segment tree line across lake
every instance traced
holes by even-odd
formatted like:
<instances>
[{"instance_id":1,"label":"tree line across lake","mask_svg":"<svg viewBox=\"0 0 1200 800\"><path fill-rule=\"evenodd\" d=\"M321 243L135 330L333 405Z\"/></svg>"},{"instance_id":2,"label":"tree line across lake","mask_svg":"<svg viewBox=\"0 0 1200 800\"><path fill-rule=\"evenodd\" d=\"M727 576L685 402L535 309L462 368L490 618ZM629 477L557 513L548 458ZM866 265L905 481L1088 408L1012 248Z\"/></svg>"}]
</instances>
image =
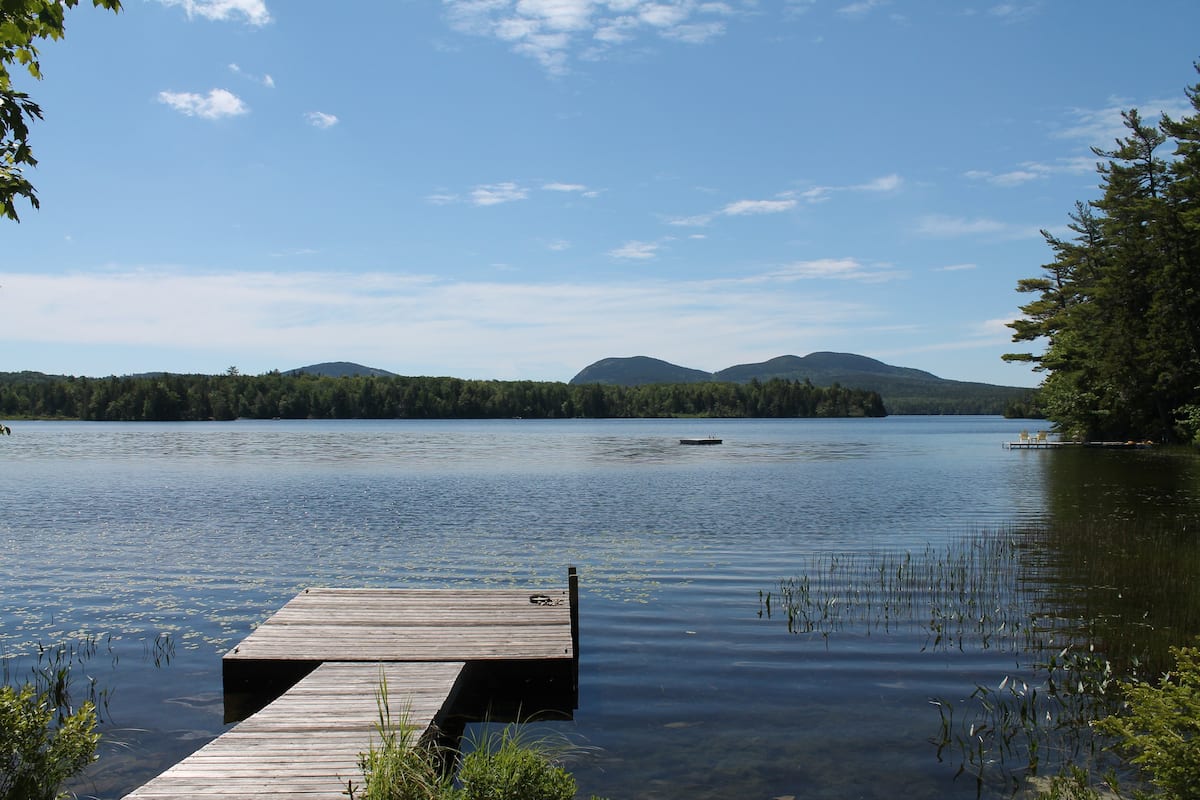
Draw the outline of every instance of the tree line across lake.
<instances>
[{"instance_id":1,"label":"tree line across lake","mask_svg":"<svg viewBox=\"0 0 1200 800\"><path fill-rule=\"evenodd\" d=\"M262 375L165 375L97 378L45 376L38 373L0 373L0 416L11 418L40 418L103 421L184 421L249 419L362 419L605 418L643 418L685 416L720 417L882 417L887 415L877 392L838 386L818 387L810 383L777 379L744 383L656 384L632 387L595 384L573 385L556 382L472 380L441 377L363 376L333 377L273 372Z\"/></svg>"}]
</instances>

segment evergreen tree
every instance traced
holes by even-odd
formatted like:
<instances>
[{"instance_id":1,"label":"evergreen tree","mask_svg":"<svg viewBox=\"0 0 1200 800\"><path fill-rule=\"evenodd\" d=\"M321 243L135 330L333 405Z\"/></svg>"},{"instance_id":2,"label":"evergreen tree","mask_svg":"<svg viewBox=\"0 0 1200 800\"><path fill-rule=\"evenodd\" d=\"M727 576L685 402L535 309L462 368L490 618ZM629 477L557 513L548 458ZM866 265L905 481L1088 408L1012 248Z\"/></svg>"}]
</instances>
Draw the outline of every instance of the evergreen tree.
<instances>
[{"instance_id":1,"label":"evergreen tree","mask_svg":"<svg viewBox=\"0 0 1200 800\"><path fill-rule=\"evenodd\" d=\"M1047 374L1039 399L1046 414L1066 433L1077 438L1170 440L1178 437L1178 421L1196 401L1200 376L1200 225L1196 207L1200 194L1200 85L1187 90L1196 113L1179 121L1164 118L1159 126L1147 125L1135 109L1123 113L1127 133L1112 150L1098 150L1101 197L1089 204L1077 203L1070 227L1076 236L1068 242L1043 233L1055 256L1040 278L1020 280L1017 290L1038 297L1020 308L1025 316L1011 323L1014 341L1046 341L1043 354L1020 353L1004 355L1005 360L1030 362ZM1175 158L1166 161L1157 152L1169 138L1176 142Z\"/></svg>"}]
</instances>

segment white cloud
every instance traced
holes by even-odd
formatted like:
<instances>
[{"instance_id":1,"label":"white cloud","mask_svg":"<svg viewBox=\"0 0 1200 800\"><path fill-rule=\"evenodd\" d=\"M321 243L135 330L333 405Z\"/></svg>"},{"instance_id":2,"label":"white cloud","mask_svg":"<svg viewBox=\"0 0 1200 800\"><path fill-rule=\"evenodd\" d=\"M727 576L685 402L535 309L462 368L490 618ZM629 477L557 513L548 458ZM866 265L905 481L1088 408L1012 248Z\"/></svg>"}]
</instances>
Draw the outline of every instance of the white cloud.
<instances>
[{"instance_id":1,"label":"white cloud","mask_svg":"<svg viewBox=\"0 0 1200 800\"><path fill-rule=\"evenodd\" d=\"M183 7L189 19L198 16L210 20L225 21L239 18L247 24L262 26L272 21L264 0L158 0L165 5Z\"/></svg>"},{"instance_id":2,"label":"white cloud","mask_svg":"<svg viewBox=\"0 0 1200 800\"><path fill-rule=\"evenodd\" d=\"M730 2L697 2L693 0L442 0L450 23L459 32L492 37L508 44L514 52L536 59L550 74L565 74L573 49L582 47L584 58L601 58L613 48L632 42L642 35L695 44L701 44L725 33L726 19L740 12ZM741 0L748 13L754 10L755 2Z\"/></svg>"},{"instance_id":3,"label":"white cloud","mask_svg":"<svg viewBox=\"0 0 1200 800\"><path fill-rule=\"evenodd\" d=\"M320 129L327 129L338 124L339 118L335 115L317 111L311 111L304 115L309 124Z\"/></svg>"},{"instance_id":4,"label":"white cloud","mask_svg":"<svg viewBox=\"0 0 1200 800\"><path fill-rule=\"evenodd\" d=\"M779 200L743 200L728 204L719 212L728 216L756 215L779 213L795 208L796 203L795 199L783 199Z\"/></svg>"},{"instance_id":5,"label":"white cloud","mask_svg":"<svg viewBox=\"0 0 1200 800\"><path fill-rule=\"evenodd\" d=\"M935 268L935 271L947 272L964 271L974 270L977 269L977 265L973 263L963 263L959 264L953 264Z\"/></svg>"},{"instance_id":6,"label":"white cloud","mask_svg":"<svg viewBox=\"0 0 1200 800\"><path fill-rule=\"evenodd\" d=\"M504 182L502 183L476 186L471 192L471 202L478 206L488 206L523 200L527 198L527 190L512 182Z\"/></svg>"},{"instance_id":7,"label":"white cloud","mask_svg":"<svg viewBox=\"0 0 1200 800\"><path fill-rule=\"evenodd\" d=\"M587 186L580 184L574 184L555 182L543 184L542 189L548 191L587 194Z\"/></svg>"},{"instance_id":8,"label":"white cloud","mask_svg":"<svg viewBox=\"0 0 1200 800\"><path fill-rule=\"evenodd\" d=\"M245 114L250 110L241 99L225 89L211 89L207 95L193 93L161 91L158 96L159 101L188 116L195 116L208 119L214 119Z\"/></svg>"},{"instance_id":9,"label":"white cloud","mask_svg":"<svg viewBox=\"0 0 1200 800\"><path fill-rule=\"evenodd\" d=\"M609 255L614 258L634 260L647 260L655 258L661 245L658 243L638 241L634 240L626 243L610 251Z\"/></svg>"}]
</instances>

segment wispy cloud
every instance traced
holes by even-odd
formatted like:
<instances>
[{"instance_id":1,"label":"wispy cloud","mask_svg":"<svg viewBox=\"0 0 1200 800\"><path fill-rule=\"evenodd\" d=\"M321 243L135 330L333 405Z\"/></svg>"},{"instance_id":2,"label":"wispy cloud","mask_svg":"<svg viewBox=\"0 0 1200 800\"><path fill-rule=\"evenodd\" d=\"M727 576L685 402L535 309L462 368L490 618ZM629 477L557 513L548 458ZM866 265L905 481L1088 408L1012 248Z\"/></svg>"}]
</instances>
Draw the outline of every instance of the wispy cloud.
<instances>
[{"instance_id":1,"label":"wispy cloud","mask_svg":"<svg viewBox=\"0 0 1200 800\"><path fill-rule=\"evenodd\" d=\"M207 95L194 93L161 91L157 97L160 102L185 115L211 119L242 115L248 113L249 109L239 97L224 89L211 89Z\"/></svg>"},{"instance_id":2,"label":"wispy cloud","mask_svg":"<svg viewBox=\"0 0 1200 800\"><path fill-rule=\"evenodd\" d=\"M905 273L894 269L888 265L868 266L853 258L840 258L797 261L761 276L760 280L782 280L786 281L807 280L834 280L876 283L894 280L906 277Z\"/></svg>"},{"instance_id":3,"label":"wispy cloud","mask_svg":"<svg viewBox=\"0 0 1200 800\"><path fill-rule=\"evenodd\" d=\"M452 191L440 190L426 196L426 201L435 205L448 205L465 201L477 206L488 206L528 199L532 190L515 181L507 181L498 183L478 185L468 191L465 197ZM599 196L600 192L583 184L562 182L544 182L539 187L542 191L560 194L575 195L586 198L594 198Z\"/></svg>"},{"instance_id":4,"label":"wispy cloud","mask_svg":"<svg viewBox=\"0 0 1200 800\"><path fill-rule=\"evenodd\" d=\"M318 111L310 111L304 115L309 124L316 128L325 129L331 128L339 123L339 118L335 115Z\"/></svg>"},{"instance_id":5,"label":"wispy cloud","mask_svg":"<svg viewBox=\"0 0 1200 800\"><path fill-rule=\"evenodd\" d=\"M224 21L239 19L247 24L261 26L271 22L271 17L264 0L158 0L165 5L182 7L189 18L200 17L211 20Z\"/></svg>"},{"instance_id":6,"label":"wispy cloud","mask_svg":"<svg viewBox=\"0 0 1200 800\"><path fill-rule=\"evenodd\" d=\"M542 185L542 190L554 192L579 194L580 196L588 198L594 198L599 196L600 192L583 184L558 182L549 182Z\"/></svg>"},{"instance_id":7,"label":"wispy cloud","mask_svg":"<svg viewBox=\"0 0 1200 800\"><path fill-rule=\"evenodd\" d=\"M781 192L771 199L747 199L732 202L715 211L688 216L670 218L669 224L682 227L705 227L721 216L741 216L783 213L794 209L802 201L812 204L826 201L836 192L860 192L883 193L898 191L904 185L900 175L889 174L861 184L842 186L818 186L799 191Z\"/></svg>"},{"instance_id":8,"label":"wispy cloud","mask_svg":"<svg viewBox=\"0 0 1200 800\"><path fill-rule=\"evenodd\" d=\"M899 191L904 185L904 180L900 175L893 173L870 180L864 183L839 186L815 186L801 191L798 195L808 203L817 203L826 201L835 193L852 192L889 193Z\"/></svg>"},{"instance_id":9,"label":"wispy cloud","mask_svg":"<svg viewBox=\"0 0 1200 800\"><path fill-rule=\"evenodd\" d=\"M1092 157L1062 158L1052 163L1038 162L1025 162L1014 169L1003 172L994 172L986 170L970 170L963 174L969 179L983 181L1000 187L1011 187L1023 185L1032 181L1043 180L1059 174L1084 174L1094 170L1098 158Z\"/></svg>"},{"instance_id":10,"label":"wispy cloud","mask_svg":"<svg viewBox=\"0 0 1200 800\"><path fill-rule=\"evenodd\" d=\"M899 190L903 184L903 179L898 175L893 173L888 175L882 176L866 183L848 187L850 190L885 193Z\"/></svg>"},{"instance_id":11,"label":"wispy cloud","mask_svg":"<svg viewBox=\"0 0 1200 800\"><path fill-rule=\"evenodd\" d=\"M0 320L0 340L21 343L22 350L69 345L86 367L66 368L84 374L109 374L158 368L166 352L174 369L220 371L232 362L253 373L348 357L408 374L453 374L465 377L502 378L536 372L547 379L566 380L587 362L615 353L652 352L677 363L712 369L747 360L747 352L769 356L795 348L823 349L887 312L860 303L835 300L808 287L799 291L788 278L765 276L757 282L720 280L680 281L641 277L616 284L452 281L426 275L326 272L237 272L214 274L183 274L166 268L58 275L6 273L5 294L13 300ZM395 341L422 341L422 347L401 356ZM121 352L122 365L111 365L114 350Z\"/></svg>"},{"instance_id":12,"label":"wispy cloud","mask_svg":"<svg viewBox=\"0 0 1200 800\"><path fill-rule=\"evenodd\" d=\"M495 38L507 44L514 52L534 59L550 74L565 74L574 49L580 49L586 58L600 58L613 49L647 35L693 44L701 44L725 33L727 18L739 13L738 7L750 10L755 4L746 0L734 2L698 2L694 0L504 0L443 0L451 26L462 32Z\"/></svg>"},{"instance_id":13,"label":"wispy cloud","mask_svg":"<svg viewBox=\"0 0 1200 800\"><path fill-rule=\"evenodd\" d=\"M1163 112L1177 119L1194 111L1187 103L1176 98L1166 99L1152 99L1139 103L1118 98L1111 98L1110 104L1104 107L1091 109L1075 107L1068 110L1066 122L1056 127L1051 134L1058 138L1080 140L1083 144L1109 149L1117 139L1124 138L1129 134L1121 113L1136 107L1146 123L1155 124Z\"/></svg>"},{"instance_id":14,"label":"wispy cloud","mask_svg":"<svg viewBox=\"0 0 1200 800\"><path fill-rule=\"evenodd\" d=\"M256 75L246 72L236 63L231 63L228 68L232 73L243 76L254 82L258 83L267 88L275 88L275 82L270 74Z\"/></svg>"},{"instance_id":15,"label":"wispy cloud","mask_svg":"<svg viewBox=\"0 0 1200 800\"><path fill-rule=\"evenodd\" d=\"M953 264L935 268L934 271L945 272L968 271L977 269L977 265L973 263L962 263L960 264Z\"/></svg>"},{"instance_id":16,"label":"wispy cloud","mask_svg":"<svg viewBox=\"0 0 1200 800\"><path fill-rule=\"evenodd\" d=\"M1040 230L1035 226L1019 226L986 217L971 218L932 214L921 217L915 230L918 235L933 238L952 238L978 236L1005 239L1040 238Z\"/></svg>"},{"instance_id":17,"label":"wispy cloud","mask_svg":"<svg viewBox=\"0 0 1200 800\"><path fill-rule=\"evenodd\" d=\"M790 198L777 200L743 200L728 204L719 213L728 216L759 215L779 213L787 211L795 207L796 201Z\"/></svg>"},{"instance_id":18,"label":"wispy cloud","mask_svg":"<svg viewBox=\"0 0 1200 800\"><path fill-rule=\"evenodd\" d=\"M851 17L859 17L864 16L877 8L888 4L888 0L861 0L843 6L837 9L838 13L844 16Z\"/></svg>"},{"instance_id":19,"label":"wispy cloud","mask_svg":"<svg viewBox=\"0 0 1200 800\"><path fill-rule=\"evenodd\" d=\"M1007 23L1023 22L1036 16L1041 10L1039 4L1002 3L988 9L986 14Z\"/></svg>"},{"instance_id":20,"label":"wispy cloud","mask_svg":"<svg viewBox=\"0 0 1200 800\"><path fill-rule=\"evenodd\" d=\"M489 206L518 201L526 199L528 195L527 190L513 182L504 182L495 184L481 185L474 188L470 194L471 202L477 206Z\"/></svg>"},{"instance_id":21,"label":"wispy cloud","mask_svg":"<svg viewBox=\"0 0 1200 800\"><path fill-rule=\"evenodd\" d=\"M658 243L633 240L625 243L619 247L608 252L611 257L628 260L649 260L655 258L661 245Z\"/></svg>"}]
</instances>

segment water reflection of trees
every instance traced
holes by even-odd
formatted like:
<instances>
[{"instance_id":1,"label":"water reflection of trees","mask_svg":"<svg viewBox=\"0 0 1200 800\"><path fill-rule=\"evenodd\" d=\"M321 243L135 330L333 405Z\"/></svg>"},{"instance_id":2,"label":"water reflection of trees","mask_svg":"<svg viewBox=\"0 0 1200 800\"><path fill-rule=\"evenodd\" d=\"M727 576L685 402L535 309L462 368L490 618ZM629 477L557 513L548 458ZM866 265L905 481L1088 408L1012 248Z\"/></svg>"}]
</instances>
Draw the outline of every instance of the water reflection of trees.
<instances>
[{"instance_id":1,"label":"water reflection of trees","mask_svg":"<svg viewBox=\"0 0 1200 800\"><path fill-rule=\"evenodd\" d=\"M1079 448L1048 453L1044 472L1048 505L1046 523L1024 535L1046 568L1042 603L1064 619L1076 619L1091 644L1125 674L1137 663L1149 674L1159 674L1170 662L1168 647L1189 643L1200 631L1200 538L1200 460L1189 453L1144 451L1110 451Z\"/></svg>"}]
</instances>

